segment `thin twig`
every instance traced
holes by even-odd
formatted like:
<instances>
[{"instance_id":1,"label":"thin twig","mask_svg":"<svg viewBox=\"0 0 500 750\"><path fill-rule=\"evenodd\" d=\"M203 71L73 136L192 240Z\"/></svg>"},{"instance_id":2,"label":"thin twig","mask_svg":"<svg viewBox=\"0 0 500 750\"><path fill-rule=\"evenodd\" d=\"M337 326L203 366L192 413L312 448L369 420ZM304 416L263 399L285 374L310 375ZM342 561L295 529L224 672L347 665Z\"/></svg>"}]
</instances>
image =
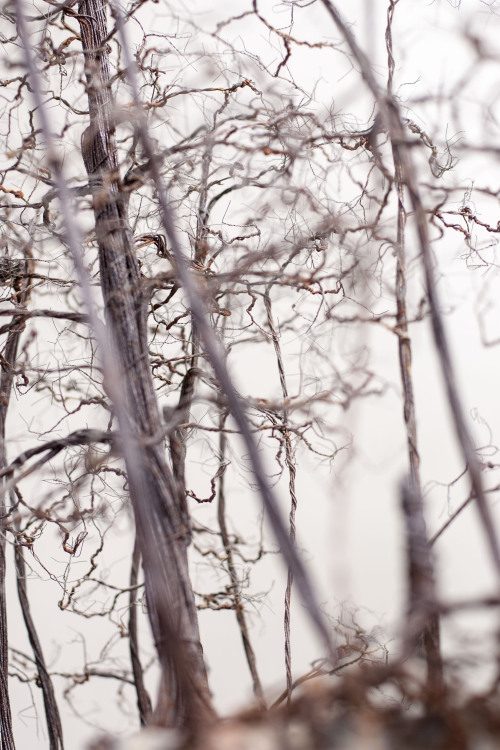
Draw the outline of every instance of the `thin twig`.
<instances>
[{"instance_id":1,"label":"thin twig","mask_svg":"<svg viewBox=\"0 0 500 750\"><path fill-rule=\"evenodd\" d=\"M292 448L291 435L288 424L288 413L286 408L283 408L283 427L282 434L285 451L285 462L288 470L290 502L289 525L290 542L294 547L296 538L296 521L297 499L295 482L296 476L296 467ZM293 685L291 645L291 595L293 583L293 570L289 565L287 573L287 581L285 593L284 613L285 657L286 681L288 694L288 703L291 702ZM270 293L270 285L265 290L264 299L268 323L274 346L284 405L288 399L288 391L279 336L274 323Z\"/></svg>"},{"instance_id":2,"label":"thin twig","mask_svg":"<svg viewBox=\"0 0 500 750\"><path fill-rule=\"evenodd\" d=\"M128 627L130 654L138 707L141 726L147 725L151 716L152 708L150 697L145 687L143 671L139 651L137 620L137 586L141 554L138 542L136 537L133 551L130 578L129 611L129 623Z\"/></svg>"},{"instance_id":3,"label":"thin twig","mask_svg":"<svg viewBox=\"0 0 500 750\"><path fill-rule=\"evenodd\" d=\"M251 643L241 592L241 586L236 569L233 556L233 549L227 527L226 520L225 475L226 464L225 460L227 438L224 429L224 424L228 414L221 411L219 438L219 451L220 459L219 471L217 516L226 558L226 562L231 584L231 589L237 622L240 630L244 649L252 680L254 693L262 708L266 707L261 681L258 673L255 653Z\"/></svg>"},{"instance_id":4,"label":"thin twig","mask_svg":"<svg viewBox=\"0 0 500 750\"><path fill-rule=\"evenodd\" d=\"M440 646L440 628L439 617L436 607L436 589L434 568L426 528L419 469L420 463L418 447L415 405L412 372L412 351L408 323L406 301L406 253L405 240L406 218L403 168L398 150L393 148L394 171L398 204L397 217L396 266L396 292L399 363L403 393L403 411L407 437L407 448L409 464L409 485L402 488L402 505L406 526L408 565L408 618L413 617L418 610L423 609L428 614L423 633L427 664L428 696L432 698L443 691L443 669ZM392 98L392 83L395 64L392 43L392 29L394 10L398 0L390 0L385 38L388 57L388 96Z\"/></svg>"}]
</instances>

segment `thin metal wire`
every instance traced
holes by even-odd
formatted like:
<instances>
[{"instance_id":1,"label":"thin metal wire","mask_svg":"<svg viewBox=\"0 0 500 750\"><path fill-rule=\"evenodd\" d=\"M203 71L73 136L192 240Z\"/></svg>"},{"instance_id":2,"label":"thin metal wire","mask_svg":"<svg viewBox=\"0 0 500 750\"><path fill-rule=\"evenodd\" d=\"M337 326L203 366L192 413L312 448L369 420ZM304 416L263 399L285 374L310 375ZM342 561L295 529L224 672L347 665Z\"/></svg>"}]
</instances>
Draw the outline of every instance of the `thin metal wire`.
<instances>
[{"instance_id":1,"label":"thin metal wire","mask_svg":"<svg viewBox=\"0 0 500 750\"><path fill-rule=\"evenodd\" d=\"M296 536L296 514L297 506L296 483L296 467L290 432L288 428L288 411L286 407L288 392L279 335L275 325L272 313L272 306L269 286L265 289L264 300L268 323L275 351L282 393L284 402L282 435L284 444L285 456L285 463L287 467L289 476L289 493L291 502L289 516L289 533L291 545L295 546ZM292 567L288 566L284 606L285 659L287 694L287 703L291 701L293 686L291 638L291 596L294 576Z\"/></svg>"}]
</instances>

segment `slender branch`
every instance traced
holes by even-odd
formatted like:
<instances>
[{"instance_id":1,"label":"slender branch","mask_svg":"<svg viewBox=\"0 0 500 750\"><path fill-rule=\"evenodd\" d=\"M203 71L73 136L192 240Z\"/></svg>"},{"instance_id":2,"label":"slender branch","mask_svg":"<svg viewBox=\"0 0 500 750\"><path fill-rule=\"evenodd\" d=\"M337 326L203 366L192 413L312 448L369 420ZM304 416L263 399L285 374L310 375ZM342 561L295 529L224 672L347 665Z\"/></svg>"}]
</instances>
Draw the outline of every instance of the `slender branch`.
<instances>
[{"instance_id":1,"label":"slender branch","mask_svg":"<svg viewBox=\"0 0 500 750\"><path fill-rule=\"evenodd\" d=\"M423 505L419 485L412 484L411 480L402 486L401 494L402 508L406 527L408 598L406 637L405 649L412 653L422 640L427 667L427 679L426 700L434 704L444 697L444 686L443 665L440 644L440 631L439 608L437 601L434 568L423 511Z\"/></svg>"},{"instance_id":2,"label":"slender branch","mask_svg":"<svg viewBox=\"0 0 500 750\"><path fill-rule=\"evenodd\" d=\"M130 654L136 692L140 721L141 725L147 725L152 713L152 707L150 698L145 686L142 665L140 661L137 622L137 587L141 553L137 538L135 539L130 576L129 613L129 623L128 627Z\"/></svg>"},{"instance_id":3,"label":"slender branch","mask_svg":"<svg viewBox=\"0 0 500 750\"><path fill-rule=\"evenodd\" d=\"M31 264L31 248L25 247L26 259L1 258L0 269L3 281L11 281L15 309L11 322L0 330L3 334L7 330L7 338L1 360L0 388L1 394L0 419L0 479L2 486L2 495L0 503L1 520L0 539L0 641L1 682L0 741L2 750L14 747L7 680L8 661L6 652L8 647L7 628L7 610L5 576L5 532L8 522L7 497L10 497L12 507L16 506L16 498L13 491L8 492L9 482L5 480L8 473L5 439L6 435L6 421L11 397L13 380L20 340L25 327L26 316L19 315L19 310L27 305L30 297L31 287L23 277L16 274L21 265L29 268ZM43 652L35 623L30 609L26 577L26 569L22 547L16 544L14 550L18 597L38 673L38 683L42 691L49 741L51 750L63 750L62 726L52 680L46 668ZM19 530L19 520L14 522L15 529Z\"/></svg>"},{"instance_id":4,"label":"slender branch","mask_svg":"<svg viewBox=\"0 0 500 750\"><path fill-rule=\"evenodd\" d=\"M282 434L285 452L285 462L288 470L289 480L290 507L289 518L289 528L290 542L294 547L296 538L296 521L297 499L295 483L296 473L296 467L293 453L290 430L288 428L288 414L285 406L283 410L283 427ZM293 570L289 565L287 573L287 581L285 593L284 614L285 649L285 661L286 679L288 695L287 700L290 705L292 696L293 684L291 648L291 595L293 583ZM272 338L275 352L284 404L288 401L288 391L283 360L279 338L273 319L270 292L271 284L266 289L264 296L264 302L266 310L268 324Z\"/></svg>"},{"instance_id":5,"label":"slender branch","mask_svg":"<svg viewBox=\"0 0 500 750\"><path fill-rule=\"evenodd\" d=\"M294 576L305 607L333 663L335 663L336 654L332 641L332 633L321 611L314 587L303 563L292 544L279 512L276 500L268 479L243 406L243 399L237 391L229 375L224 359L221 342L213 330L208 319L203 293L190 270L179 243L160 172L156 151L148 132L141 107L135 67L131 59L122 14L113 0L112 5L121 39L127 77L131 87L135 108L137 132L148 160L151 177L157 193L161 221L171 244L172 252L176 262L176 272L188 299L194 323L232 415L238 425L247 450L259 491L272 528L286 563L293 569Z\"/></svg>"},{"instance_id":6,"label":"slender branch","mask_svg":"<svg viewBox=\"0 0 500 750\"><path fill-rule=\"evenodd\" d=\"M27 589L26 574L26 569L23 550L21 546L15 544L15 557L18 595L24 620L33 652L38 674L38 681L43 693L44 706L51 750L63 750L63 745L62 725L51 677L47 670L40 642L30 609Z\"/></svg>"},{"instance_id":7,"label":"slender branch","mask_svg":"<svg viewBox=\"0 0 500 750\"><path fill-rule=\"evenodd\" d=\"M16 469L21 467L34 456L47 452L49 455L43 459L45 463L66 448L83 445L88 445L94 443L112 443L117 441L117 433L103 431L92 429L83 429L74 432L66 437L50 441L34 447L25 451L17 457L6 466L0 470L0 478L12 475Z\"/></svg>"},{"instance_id":8,"label":"slender branch","mask_svg":"<svg viewBox=\"0 0 500 750\"><path fill-rule=\"evenodd\" d=\"M119 196L117 155L111 131L111 97L105 8L99 0L81 0L78 13L86 58L86 70L91 124L82 136L82 154L95 195L94 210L100 256L101 280L110 328L106 328L98 318L92 296L90 283L83 261L78 226L73 217L71 197L54 144L41 84L23 13L22 0L16 0L18 29L25 53L28 75L47 151L47 164L52 171L65 224L65 243L71 252L89 319L101 353L105 387L111 398L120 426L121 440L138 534L141 541L150 618L162 671L162 689L155 719L160 724L195 725L213 714L199 635L196 609L187 563L186 545L188 537L172 478L163 453L158 407L149 366L145 304L141 293L139 271L130 229ZM138 434L157 438L148 448L137 441Z\"/></svg>"},{"instance_id":9,"label":"slender branch","mask_svg":"<svg viewBox=\"0 0 500 750\"><path fill-rule=\"evenodd\" d=\"M261 706L265 709L265 701L262 686L258 672L256 658L251 642L241 592L241 586L234 563L233 550L227 527L226 518L225 475L225 459L227 438L224 429L224 424L228 414L221 412L219 438L219 449L220 459L219 472L217 517L226 558L226 562L231 584L231 589L237 622L240 630L244 649L252 680L254 693Z\"/></svg>"},{"instance_id":10,"label":"slender branch","mask_svg":"<svg viewBox=\"0 0 500 750\"><path fill-rule=\"evenodd\" d=\"M428 694L430 700L443 692L443 669L440 645L440 624L436 604L436 589L434 568L427 534L420 478L416 416L412 372L412 351L406 304L406 252L405 241L406 219L403 167L398 150L393 147L393 157L397 199L396 288L398 347L401 380L403 389L403 411L407 437L407 446L409 465L409 486L404 486L402 493L402 505L406 526L408 566L408 618L413 617L420 609L427 613L427 620L424 624L423 638L426 649ZM392 84L395 64L392 43L392 27L394 10L398 0L390 0L385 38L388 57L388 96L392 98Z\"/></svg>"},{"instance_id":11,"label":"slender branch","mask_svg":"<svg viewBox=\"0 0 500 750\"><path fill-rule=\"evenodd\" d=\"M471 433L466 421L463 407L456 382L455 373L448 340L441 313L429 236L427 215L421 197L412 152L408 142L397 102L394 97L384 93L376 81L370 62L358 45L354 35L339 13L331 0L320 0L346 41L354 58L359 66L362 77L376 100L382 120L392 142L393 151L401 163L402 180L407 189L413 209L425 277L434 340L458 441L467 465L479 515L488 544L489 549L500 583L500 548L491 513L483 486L481 475L481 466L476 453Z\"/></svg>"}]
</instances>

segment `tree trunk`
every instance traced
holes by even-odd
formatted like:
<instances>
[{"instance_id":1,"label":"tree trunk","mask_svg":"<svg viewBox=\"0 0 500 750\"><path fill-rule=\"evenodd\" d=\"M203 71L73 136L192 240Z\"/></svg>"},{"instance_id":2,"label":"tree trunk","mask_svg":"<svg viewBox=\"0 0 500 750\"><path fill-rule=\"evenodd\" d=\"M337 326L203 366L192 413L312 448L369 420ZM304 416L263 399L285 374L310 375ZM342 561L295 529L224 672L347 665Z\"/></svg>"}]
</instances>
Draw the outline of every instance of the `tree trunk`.
<instances>
[{"instance_id":1,"label":"tree trunk","mask_svg":"<svg viewBox=\"0 0 500 750\"><path fill-rule=\"evenodd\" d=\"M188 567L187 550L190 539L190 522L186 508L184 487L179 487L166 460L161 435L162 426L149 363L146 313L147 300L141 288L141 279L127 213L127 202L120 179L116 147L114 143L113 104L110 87L108 34L105 8L101 0L83 0L79 5L79 20L85 57L85 68L91 124L82 135L82 155L92 188L96 232L99 250L100 275L107 320L120 361L120 369L123 376L129 425L136 439L135 469L126 459L131 498L143 562L149 616L162 670L161 698L153 720L162 725L182 725L206 718L213 714L198 628L197 612ZM132 481L132 473L140 471L140 482Z\"/></svg>"}]
</instances>

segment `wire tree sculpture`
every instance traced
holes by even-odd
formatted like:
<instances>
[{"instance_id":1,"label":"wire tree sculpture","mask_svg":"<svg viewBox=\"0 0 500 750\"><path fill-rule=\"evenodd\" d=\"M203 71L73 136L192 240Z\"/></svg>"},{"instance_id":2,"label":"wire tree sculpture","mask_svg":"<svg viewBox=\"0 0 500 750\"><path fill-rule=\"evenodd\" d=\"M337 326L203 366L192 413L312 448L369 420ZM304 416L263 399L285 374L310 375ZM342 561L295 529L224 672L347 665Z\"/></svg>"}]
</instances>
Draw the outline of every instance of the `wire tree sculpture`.
<instances>
[{"instance_id":1,"label":"wire tree sculpture","mask_svg":"<svg viewBox=\"0 0 500 750\"><path fill-rule=\"evenodd\" d=\"M118 684L118 702L137 724L180 729L202 746L217 718L198 619L200 610L234 611L260 717L271 722L282 704L306 721L318 746L330 746L323 730L336 705L364 706L387 716L372 696L373 688L425 707L427 717L441 711L447 738L455 737L454 688L439 634L443 617L465 608L497 606L497 595L451 603L439 596L432 549L467 506L475 506L498 589L500 553L489 494L495 491L497 464L477 448L466 401L460 395L441 297L438 250L457 240L469 266L485 268L485 300L496 282L496 189L484 183L479 161L473 189L457 168L457 158L497 154L486 125L474 143L448 137L448 121L459 131L470 84L496 56L473 31L460 42L474 60L453 91L411 98L399 73L402 38L397 35L399 0L363 5L368 23L383 20L385 66L375 65L354 28L331 0L238 3L232 11L143 0L126 3L98 0L34 3L18 0L2 5L3 43L0 282L2 286L1 429L2 533L0 537L0 748L15 748L9 687L16 680L41 693L50 750L63 749L62 695L82 718L80 686L105 678ZM326 475L356 460L355 412L396 390L400 406L400 454L406 454L399 494L405 533L407 599L397 649L390 660L377 639L354 621L328 617L300 544L301 462ZM441 372L443 392L464 471L447 486L453 498L448 520L427 533L412 355L412 332L428 324ZM261 676L248 609L254 570L277 549L287 568L284 608L284 686L272 697ZM293 674L291 590L309 616L318 660L307 675ZM47 660L47 623L71 617L81 631L84 656L78 667L64 666L66 650ZM31 652L16 642L16 624L7 631L14 579ZM347 86L338 75L339 96L351 105L335 105L336 91L324 94L319 67L345 66ZM390 377L377 368L373 330L392 340ZM325 675L334 677L314 708L308 696L295 700L299 686ZM426 673L416 688L404 667L422 643ZM480 309L480 331L491 352L496 345L487 305ZM100 660L87 658L85 640L98 644ZM339 681L353 664L364 668ZM299 75L308 66L309 89ZM48 600L43 610L32 589Z\"/></svg>"}]
</instances>

